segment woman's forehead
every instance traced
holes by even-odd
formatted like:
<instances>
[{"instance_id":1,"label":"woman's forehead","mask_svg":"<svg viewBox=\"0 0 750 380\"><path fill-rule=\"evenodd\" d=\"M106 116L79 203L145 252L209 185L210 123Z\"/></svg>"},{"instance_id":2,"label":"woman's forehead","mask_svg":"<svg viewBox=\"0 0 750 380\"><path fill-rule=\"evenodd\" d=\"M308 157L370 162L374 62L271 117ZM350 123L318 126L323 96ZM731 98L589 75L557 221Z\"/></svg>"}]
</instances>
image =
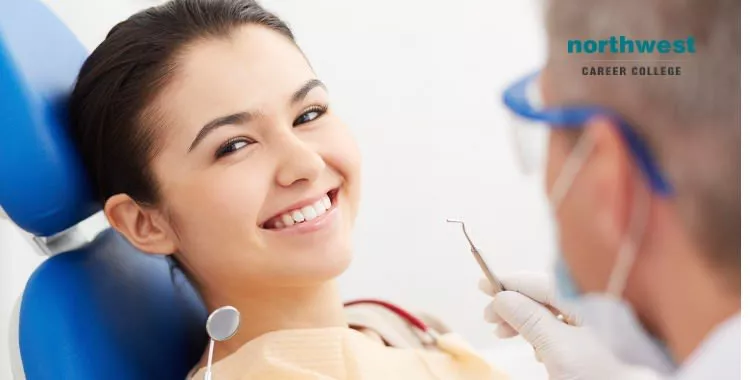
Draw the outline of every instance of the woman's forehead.
<instances>
[{"instance_id":1,"label":"woman's forehead","mask_svg":"<svg viewBox=\"0 0 750 380\"><path fill-rule=\"evenodd\" d=\"M293 42L283 35L265 27L253 25L239 28L228 37L203 39L188 46L177 59L177 69L159 98L156 105L163 116L177 123L183 123L187 120L199 122L234 112L257 110L286 106L289 98L303 84L315 77L306 59Z\"/></svg>"},{"instance_id":2,"label":"woman's forehead","mask_svg":"<svg viewBox=\"0 0 750 380\"><path fill-rule=\"evenodd\" d=\"M245 92L256 92L274 95L268 91L294 91L296 86L308 79L313 73L302 53L286 36L262 26L252 25L238 28L227 37L202 39L190 45L178 59L175 84L193 88L200 91L217 90L225 91L241 87Z\"/></svg>"}]
</instances>

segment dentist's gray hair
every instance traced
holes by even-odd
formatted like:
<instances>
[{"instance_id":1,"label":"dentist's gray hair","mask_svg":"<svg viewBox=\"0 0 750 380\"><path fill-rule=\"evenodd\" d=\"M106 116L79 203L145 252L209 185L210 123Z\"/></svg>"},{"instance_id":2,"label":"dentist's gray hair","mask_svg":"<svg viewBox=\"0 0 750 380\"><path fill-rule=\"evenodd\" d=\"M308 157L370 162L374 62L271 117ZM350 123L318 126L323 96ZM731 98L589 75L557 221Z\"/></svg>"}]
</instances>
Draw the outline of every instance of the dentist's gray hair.
<instances>
[{"instance_id":1,"label":"dentist's gray hair","mask_svg":"<svg viewBox=\"0 0 750 380\"><path fill-rule=\"evenodd\" d=\"M563 104L596 105L609 107L623 115L646 140L676 191L675 199L681 218L711 262L724 270L729 269L739 285L740 268L740 0L552 0L547 3L546 21L550 47L545 79L552 97ZM585 56L568 54L568 40L607 40L612 36L625 36L629 39L658 39L675 40L693 37L695 42L695 54L603 54ZM632 76L629 67L627 76L583 76L582 66L603 65L607 62L591 63L594 59L640 60L627 63L610 62L611 65L682 66L681 76ZM673 60L679 62L657 62L657 60Z\"/></svg>"}]
</instances>

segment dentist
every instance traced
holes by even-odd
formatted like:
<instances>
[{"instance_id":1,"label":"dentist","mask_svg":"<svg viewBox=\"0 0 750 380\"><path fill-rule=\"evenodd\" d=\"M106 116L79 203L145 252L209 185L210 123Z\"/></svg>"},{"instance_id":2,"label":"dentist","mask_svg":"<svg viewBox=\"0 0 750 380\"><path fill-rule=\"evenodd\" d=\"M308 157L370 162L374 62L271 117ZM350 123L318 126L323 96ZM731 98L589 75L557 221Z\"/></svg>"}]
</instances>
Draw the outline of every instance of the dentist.
<instances>
[{"instance_id":1,"label":"dentist","mask_svg":"<svg viewBox=\"0 0 750 380\"><path fill-rule=\"evenodd\" d=\"M486 320L498 324L497 332L502 338L519 334L533 346L552 379L740 379L740 1L550 0L545 14L549 44L547 64L541 72L521 79L504 92L503 103L526 124L513 126L523 168L529 169L546 155L545 188L555 216L560 247L553 286L542 276L518 273L499 278L507 290L493 295L486 282L481 288L493 298L486 311ZM584 38L597 41L624 36L633 40L672 41L694 37L695 52L666 53L660 48L651 53L606 50L590 54L569 53L570 41ZM582 68L599 65L659 66L680 67L680 76L582 75ZM562 324L542 305L551 305L576 317L578 324ZM534 135L548 130L546 149L534 152Z\"/></svg>"}]
</instances>

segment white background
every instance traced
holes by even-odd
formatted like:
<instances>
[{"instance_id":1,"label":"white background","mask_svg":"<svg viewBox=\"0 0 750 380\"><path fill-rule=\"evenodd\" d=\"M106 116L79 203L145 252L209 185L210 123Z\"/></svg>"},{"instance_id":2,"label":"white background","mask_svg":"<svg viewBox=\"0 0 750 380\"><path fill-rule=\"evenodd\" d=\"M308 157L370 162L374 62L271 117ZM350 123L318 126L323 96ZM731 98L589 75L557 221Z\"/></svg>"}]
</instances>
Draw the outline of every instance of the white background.
<instances>
[{"instance_id":1,"label":"white background","mask_svg":"<svg viewBox=\"0 0 750 380\"><path fill-rule=\"evenodd\" d=\"M355 262L341 280L344 298L377 297L437 315L481 349L496 351L493 357L509 372L529 379L543 376L523 341L500 342L492 336L492 328L482 320L483 309L488 300L475 287L481 275L457 226L444 223L446 216L466 219L475 242L485 251L497 273L521 270L548 270L553 251L551 231L539 177L522 177L515 168L507 128L507 116L500 107L499 92L508 82L543 64L544 46L540 12L535 2L474 0L452 1L414 1L278 0L262 2L289 23L314 67L333 94L333 106L355 132L363 152L364 195L356 234ZM117 21L158 1L137 0L45 0L91 50ZM11 309L32 270L42 261L9 222L0 221L0 338L6 342ZM0 345L0 380L8 373L6 344Z\"/></svg>"}]
</instances>

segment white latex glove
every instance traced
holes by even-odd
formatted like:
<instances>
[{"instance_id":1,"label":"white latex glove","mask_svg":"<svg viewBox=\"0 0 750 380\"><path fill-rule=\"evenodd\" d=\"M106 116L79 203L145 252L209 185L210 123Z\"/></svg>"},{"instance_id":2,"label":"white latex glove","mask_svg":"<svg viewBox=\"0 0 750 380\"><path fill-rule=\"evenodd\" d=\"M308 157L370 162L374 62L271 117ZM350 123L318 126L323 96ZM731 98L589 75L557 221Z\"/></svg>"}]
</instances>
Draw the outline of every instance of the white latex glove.
<instances>
[{"instance_id":1,"label":"white latex glove","mask_svg":"<svg viewBox=\"0 0 750 380\"><path fill-rule=\"evenodd\" d=\"M584 326L578 326L581 320L567 313L555 300L551 284L547 276L530 273L519 273L498 278L506 290L493 295L492 287L487 280L482 280L479 285L483 292L494 298L485 311L485 319L489 322L499 324L495 334L502 338L508 338L519 334L535 348L537 360L544 364L551 380L599 380L603 379L642 380L661 379L657 374L645 368L634 367L623 364L605 347L597 339L594 332ZM549 311L548 306L553 306L574 321L575 326L568 325L560 321Z\"/></svg>"}]
</instances>

